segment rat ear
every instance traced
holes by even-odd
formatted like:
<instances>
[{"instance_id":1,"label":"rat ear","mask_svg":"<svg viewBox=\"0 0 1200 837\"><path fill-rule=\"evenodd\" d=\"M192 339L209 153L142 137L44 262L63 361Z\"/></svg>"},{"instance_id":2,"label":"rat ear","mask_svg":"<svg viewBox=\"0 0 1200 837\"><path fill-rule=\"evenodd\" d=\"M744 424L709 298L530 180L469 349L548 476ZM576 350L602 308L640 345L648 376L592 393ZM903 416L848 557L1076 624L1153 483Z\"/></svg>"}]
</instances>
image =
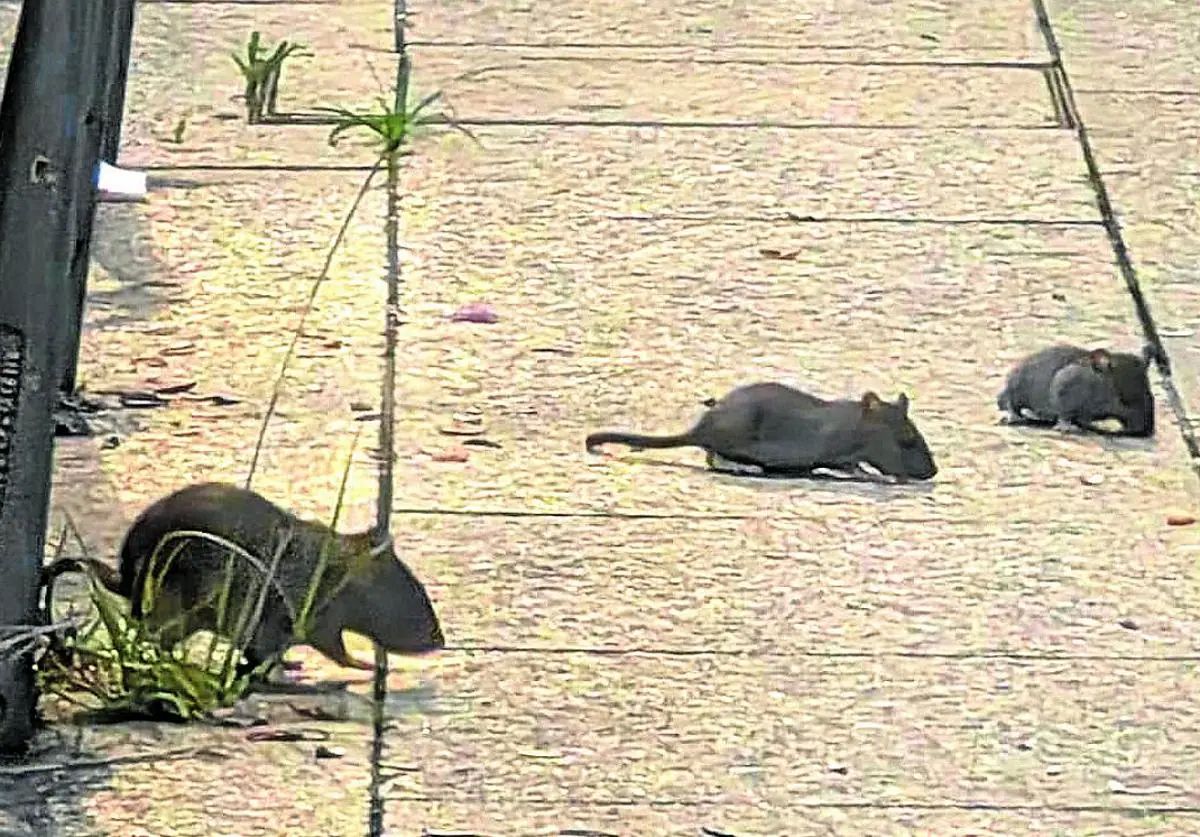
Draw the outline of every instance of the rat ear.
<instances>
[{"instance_id":1,"label":"rat ear","mask_svg":"<svg viewBox=\"0 0 1200 837\"><path fill-rule=\"evenodd\" d=\"M898 396L895 403L901 412L903 414L907 414L909 404L909 400L906 394L902 392Z\"/></svg>"},{"instance_id":2,"label":"rat ear","mask_svg":"<svg viewBox=\"0 0 1200 837\"><path fill-rule=\"evenodd\" d=\"M877 411L883 407L884 403L880 397L873 391L869 391L863 394L860 402L864 413Z\"/></svg>"},{"instance_id":3,"label":"rat ear","mask_svg":"<svg viewBox=\"0 0 1200 837\"><path fill-rule=\"evenodd\" d=\"M1095 349L1089 355L1088 359L1092 367L1098 371L1108 371L1111 367L1111 356L1107 350L1103 349Z\"/></svg>"}]
</instances>

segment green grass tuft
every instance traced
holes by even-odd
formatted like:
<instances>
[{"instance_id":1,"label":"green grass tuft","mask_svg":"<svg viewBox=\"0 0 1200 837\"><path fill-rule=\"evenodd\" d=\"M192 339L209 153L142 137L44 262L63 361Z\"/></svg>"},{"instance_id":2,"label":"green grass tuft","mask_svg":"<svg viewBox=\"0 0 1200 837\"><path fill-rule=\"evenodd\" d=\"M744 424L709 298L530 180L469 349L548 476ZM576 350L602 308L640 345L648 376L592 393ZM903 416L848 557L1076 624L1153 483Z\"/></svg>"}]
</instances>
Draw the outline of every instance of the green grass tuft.
<instances>
[{"instance_id":1,"label":"green grass tuft","mask_svg":"<svg viewBox=\"0 0 1200 837\"><path fill-rule=\"evenodd\" d=\"M248 38L244 56L233 52L232 57L242 74L245 83L244 96L248 124L260 123L264 115L275 116L279 83L285 60L306 48L301 44L281 41L272 52L261 47L260 31L255 30Z\"/></svg>"}]
</instances>

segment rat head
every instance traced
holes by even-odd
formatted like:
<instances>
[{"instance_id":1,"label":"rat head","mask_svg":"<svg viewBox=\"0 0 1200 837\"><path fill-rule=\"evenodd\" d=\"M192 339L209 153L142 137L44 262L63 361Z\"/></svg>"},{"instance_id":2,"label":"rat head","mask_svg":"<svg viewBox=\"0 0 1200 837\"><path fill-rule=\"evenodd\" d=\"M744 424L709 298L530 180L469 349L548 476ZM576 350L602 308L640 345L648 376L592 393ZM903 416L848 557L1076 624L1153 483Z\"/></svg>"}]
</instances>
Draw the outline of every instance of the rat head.
<instances>
[{"instance_id":1,"label":"rat head","mask_svg":"<svg viewBox=\"0 0 1200 837\"><path fill-rule=\"evenodd\" d=\"M1126 433L1133 436L1146 437L1153 435L1155 426L1155 405L1148 378L1148 365L1154 354L1153 348L1148 346L1140 356L1127 353L1111 353L1103 349L1092 350L1086 361L1094 372L1105 381L1104 393L1108 400L1108 413L1120 420Z\"/></svg>"},{"instance_id":2,"label":"rat head","mask_svg":"<svg viewBox=\"0 0 1200 837\"><path fill-rule=\"evenodd\" d=\"M866 392L861 400L862 425L869 433L864 448L864 459L883 472L897 477L924 480L930 479L938 473L933 457L924 439L908 416L908 397L903 393L892 403L884 402L875 392Z\"/></svg>"},{"instance_id":3,"label":"rat head","mask_svg":"<svg viewBox=\"0 0 1200 837\"><path fill-rule=\"evenodd\" d=\"M369 558L363 563L348 587L346 594L354 597L354 609L347 627L378 642L390 652L400 654L419 654L438 650L444 647L444 640L439 621L424 586L396 555L390 538L382 544L371 547Z\"/></svg>"}]
</instances>

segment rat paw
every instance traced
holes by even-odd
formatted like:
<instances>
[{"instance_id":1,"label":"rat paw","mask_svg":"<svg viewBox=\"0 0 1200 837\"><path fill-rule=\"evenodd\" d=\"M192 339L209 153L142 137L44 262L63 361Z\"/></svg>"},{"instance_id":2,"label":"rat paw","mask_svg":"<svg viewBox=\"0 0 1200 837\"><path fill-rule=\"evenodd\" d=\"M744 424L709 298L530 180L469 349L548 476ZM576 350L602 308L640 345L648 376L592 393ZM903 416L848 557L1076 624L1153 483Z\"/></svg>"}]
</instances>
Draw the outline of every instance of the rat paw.
<instances>
[{"instance_id":1,"label":"rat paw","mask_svg":"<svg viewBox=\"0 0 1200 837\"><path fill-rule=\"evenodd\" d=\"M1074 423L1068 420L1060 419L1054 424L1053 429L1058 432L1070 435L1079 435L1084 433L1085 429Z\"/></svg>"},{"instance_id":2,"label":"rat paw","mask_svg":"<svg viewBox=\"0 0 1200 837\"><path fill-rule=\"evenodd\" d=\"M726 459L718 454L710 452L706 456L706 463L710 469L721 472L739 476L762 476L765 472L761 466L735 462Z\"/></svg>"}]
</instances>

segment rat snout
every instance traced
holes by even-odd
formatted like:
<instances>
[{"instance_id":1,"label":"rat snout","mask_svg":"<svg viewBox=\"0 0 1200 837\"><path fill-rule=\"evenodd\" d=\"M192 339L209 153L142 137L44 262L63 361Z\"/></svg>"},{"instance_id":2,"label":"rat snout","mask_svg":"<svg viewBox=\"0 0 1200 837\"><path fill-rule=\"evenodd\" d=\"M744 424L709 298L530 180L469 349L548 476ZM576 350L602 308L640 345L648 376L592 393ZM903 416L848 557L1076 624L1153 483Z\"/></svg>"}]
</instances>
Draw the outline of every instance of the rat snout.
<instances>
[{"instance_id":1,"label":"rat snout","mask_svg":"<svg viewBox=\"0 0 1200 837\"><path fill-rule=\"evenodd\" d=\"M905 476L910 479L924 481L932 479L939 471L931 458L920 464L906 467Z\"/></svg>"},{"instance_id":2,"label":"rat snout","mask_svg":"<svg viewBox=\"0 0 1200 837\"><path fill-rule=\"evenodd\" d=\"M440 626L435 617L432 621L420 620L409 620L402 628L400 636L385 645L390 653L406 656L419 656L442 650L445 646L445 640Z\"/></svg>"},{"instance_id":3,"label":"rat snout","mask_svg":"<svg viewBox=\"0 0 1200 837\"><path fill-rule=\"evenodd\" d=\"M930 480L937 474L938 470L931 453L925 445L904 450L902 456L905 474L912 479L921 480Z\"/></svg>"},{"instance_id":4,"label":"rat snout","mask_svg":"<svg viewBox=\"0 0 1200 837\"><path fill-rule=\"evenodd\" d=\"M444 637L440 625L435 621L432 627L429 638L429 643L431 650L439 650L445 647Z\"/></svg>"},{"instance_id":5,"label":"rat snout","mask_svg":"<svg viewBox=\"0 0 1200 837\"><path fill-rule=\"evenodd\" d=\"M1155 432L1155 407L1153 396L1147 391L1142 399L1141 403L1123 410L1119 417L1125 433L1130 436L1144 438L1153 436Z\"/></svg>"}]
</instances>

